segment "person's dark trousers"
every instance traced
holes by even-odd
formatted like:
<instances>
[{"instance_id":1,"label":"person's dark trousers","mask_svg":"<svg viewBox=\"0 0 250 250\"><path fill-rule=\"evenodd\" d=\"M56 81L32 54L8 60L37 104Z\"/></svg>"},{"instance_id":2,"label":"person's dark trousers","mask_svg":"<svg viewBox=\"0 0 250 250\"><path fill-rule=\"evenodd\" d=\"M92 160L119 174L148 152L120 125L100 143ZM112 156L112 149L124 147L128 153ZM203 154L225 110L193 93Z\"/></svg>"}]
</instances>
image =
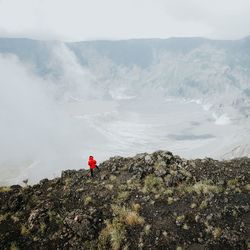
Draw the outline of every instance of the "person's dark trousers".
<instances>
[{"instance_id":1,"label":"person's dark trousers","mask_svg":"<svg viewBox=\"0 0 250 250\"><path fill-rule=\"evenodd\" d=\"M91 177L94 177L93 169L90 169Z\"/></svg>"}]
</instances>

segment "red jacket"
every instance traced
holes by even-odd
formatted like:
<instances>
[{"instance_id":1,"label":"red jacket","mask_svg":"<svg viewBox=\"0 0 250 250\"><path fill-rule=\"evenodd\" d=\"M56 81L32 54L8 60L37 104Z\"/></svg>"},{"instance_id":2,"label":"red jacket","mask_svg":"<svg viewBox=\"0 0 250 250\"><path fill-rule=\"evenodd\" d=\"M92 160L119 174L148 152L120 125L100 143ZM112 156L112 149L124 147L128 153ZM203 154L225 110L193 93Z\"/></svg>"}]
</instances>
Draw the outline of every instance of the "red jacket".
<instances>
[{"instance_id":1,"label":"red jacket","mask_svg":"<svg viewBox=\"0 0 250 250\"><path fill-rule=\"evenodd\" d=\"M93 156L89 156L89 159L88 164L91 170L92 169L96 168L96 161Z\"/></svg>"}]
</instances>

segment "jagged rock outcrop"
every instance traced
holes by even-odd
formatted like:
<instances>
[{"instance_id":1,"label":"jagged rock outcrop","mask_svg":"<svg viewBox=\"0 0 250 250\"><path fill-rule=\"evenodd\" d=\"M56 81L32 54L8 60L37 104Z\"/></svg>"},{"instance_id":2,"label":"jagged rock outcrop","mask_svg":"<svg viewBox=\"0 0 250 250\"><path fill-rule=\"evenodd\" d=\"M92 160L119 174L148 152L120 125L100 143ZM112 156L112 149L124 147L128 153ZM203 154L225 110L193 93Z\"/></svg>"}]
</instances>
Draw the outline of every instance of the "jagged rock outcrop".
<instances>
[{"instance_id":1,"label":"jagged rock outcrop","mask_svg":"<svg viewBox=\"0 0 250 250\"><path fill-rule=\"evenodd\" d=\"M250 187L249 180L250 158L241 158L228 161L217 161L209 158L193 160L186 160L165 151L159 151L151 154L141 154L129 158L113 157L99 165L100 170L95 170L95 177L91 178L88 174L88 170L68 170L63 172L60 178L56 178L52 180L44 179L37 185L22 187L17 185L0 188L0 249L179 249L249 249L249 204L250 200L249 193Z\"/></svg>"}]
</instances>

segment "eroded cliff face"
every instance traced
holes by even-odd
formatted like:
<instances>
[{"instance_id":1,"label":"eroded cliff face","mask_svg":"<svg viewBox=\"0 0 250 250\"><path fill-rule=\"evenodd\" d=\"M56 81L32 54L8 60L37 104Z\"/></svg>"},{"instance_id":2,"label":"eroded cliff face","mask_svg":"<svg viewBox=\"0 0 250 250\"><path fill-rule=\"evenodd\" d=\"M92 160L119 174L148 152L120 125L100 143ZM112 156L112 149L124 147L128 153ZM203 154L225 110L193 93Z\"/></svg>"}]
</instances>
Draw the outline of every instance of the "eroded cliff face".
<instances>
[{"instance_id":1,"label":"eroded cliff face","mask_svg":"<svg viewBox=\"0 0 250 250\"><path fill-rule=\"evenodd\" d=\"M87 170L70 170L62 172L61 177L52 180L44 179L38 185L21 187L17 185L0 188L0 249L179 249L247 249L249 245L249 206L250 198L249 193L250 187L249 180L250 158L240 158L229 161L217 161L209 158L192 160L186 160L165 151L159 151L152 154L140 154L130 158L114 157L100 164L94 178L90 177Z\"/></svg>"}]
</instances>

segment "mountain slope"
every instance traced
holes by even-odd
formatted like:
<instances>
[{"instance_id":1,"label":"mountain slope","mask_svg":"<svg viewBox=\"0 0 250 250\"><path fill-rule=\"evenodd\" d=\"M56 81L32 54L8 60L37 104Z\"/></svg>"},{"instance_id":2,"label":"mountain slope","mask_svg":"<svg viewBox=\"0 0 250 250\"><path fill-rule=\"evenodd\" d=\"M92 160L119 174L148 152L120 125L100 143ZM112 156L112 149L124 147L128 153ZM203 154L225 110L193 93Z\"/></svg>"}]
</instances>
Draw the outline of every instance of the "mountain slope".
<instances>
[{"instance_id":1,"label":"mountain slope","mask_svg":"<svg viewBox=\"0 0 250 250\"><path fill-rule=\"evenodd\" d=\"M249 176L250 158L241 158L228 161L216 161L209 158L193 160L186 160L165 151L159 151L152 154L141 154L131 158L114 157L100 164L100 170L96 171L93 179L88 176L88 170L72 170L64 171L61 177L52 180L44 179L38 185L22 187L16 185L9 187L1 187L0 198L1 211L0 220L0 249L53 249L57 248L64 249L226 249L247 249L250 234L249 229Z\"/></svg>"},{"instance_id":2,"label":"mountain slope","mask_svg":"<svg viewBox=\"0 0 250 250\"><path fill-rule=\"evenodd\" d=\"M242 99L249 101L250 63L250 39L246 38L241 40L231 41L223 41L198 38L145 39L117 41L91 41L71 43L67 43L52 41L39 41L27 39L0 38L0 54L14 54L23 62L31 64L39 75L43 77L53 76L58 79L65 69L62 64L61 58L70 55L75 58L76 64L89 70L98 84L98 89L102 91L104 96L108 94L112 96L111 91L117 89L131 95L138 94L138 90L148 93L147 89L152 89L167 96L206 99L211 100L212 94L216 100L222 93L226 97L220 103L226 102L228 106ZM228 104L228 98L233 100Z\"/></svg>"}]
</instances>

